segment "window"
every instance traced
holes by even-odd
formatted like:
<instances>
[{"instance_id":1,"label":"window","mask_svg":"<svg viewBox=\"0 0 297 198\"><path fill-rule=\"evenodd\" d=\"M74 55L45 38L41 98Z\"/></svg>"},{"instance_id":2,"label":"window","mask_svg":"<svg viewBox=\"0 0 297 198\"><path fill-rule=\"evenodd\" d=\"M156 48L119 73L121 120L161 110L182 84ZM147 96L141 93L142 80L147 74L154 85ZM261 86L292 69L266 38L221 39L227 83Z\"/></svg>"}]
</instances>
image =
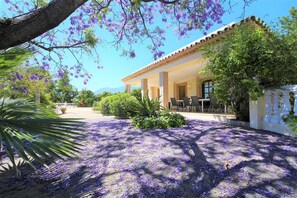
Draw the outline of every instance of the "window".
<instances>
[{"instance_id":1,"label":"window","mask_svg":"<svg viewBox=\"0 0 297 198\"><path fill-rule=\"evenodd\" d=\"M202 94L203 98L209 98L209 94L214 92L214 82L211 80L206 80L208 81L204 81L202 84Z\"/></svg>"}]
</instances>

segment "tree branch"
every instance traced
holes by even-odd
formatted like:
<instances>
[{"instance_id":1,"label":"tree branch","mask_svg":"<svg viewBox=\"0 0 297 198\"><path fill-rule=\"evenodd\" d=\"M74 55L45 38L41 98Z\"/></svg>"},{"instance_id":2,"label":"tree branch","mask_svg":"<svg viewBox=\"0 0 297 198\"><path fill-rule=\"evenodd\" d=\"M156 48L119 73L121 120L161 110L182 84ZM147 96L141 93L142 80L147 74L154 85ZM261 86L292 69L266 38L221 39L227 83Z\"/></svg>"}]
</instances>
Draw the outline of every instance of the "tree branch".
<instances>
[{"instance_id":1,"label":"tree branch","mask_svg":"<svg viewBox=\"0 0 297 198\"><path fill-rule=\"evenodd\" d=\"M83 42L79 42L71 45L62 46L64 45L60 46L58 46L46 47L34 41L29 41L29 43L34 45L42 49L50 52L54 50L55 49L62 49L77 48L81 47L81 45L87 43L87 41Z\"/></svg>"},{"instance_id":2,"label":"tree branch","mask_svg":"<svg viewBox=\"0 0 297 198\"><path fill-rule=\"evenodd\" d=\"M20 19L10 19L6 20L7 23L0 23L0 50L19 45L29 41L50 30L56 27L75 11L75 10L89 0L52 0L46 7L40 8L24 17Z\"/></svg>"},{"instance_id":3,"label":"tree branch","mask_svg":"<svg viewBox=\"0 0 297 198\"><path fill-rule=\"evenodd\" d=\"M166 1L168 0L158 0L162 3L167 4L174 4L178 2L178 0ZM153 0L141 0L141 1L146 3L155 1Z\"/></svg>"}]
</instances>

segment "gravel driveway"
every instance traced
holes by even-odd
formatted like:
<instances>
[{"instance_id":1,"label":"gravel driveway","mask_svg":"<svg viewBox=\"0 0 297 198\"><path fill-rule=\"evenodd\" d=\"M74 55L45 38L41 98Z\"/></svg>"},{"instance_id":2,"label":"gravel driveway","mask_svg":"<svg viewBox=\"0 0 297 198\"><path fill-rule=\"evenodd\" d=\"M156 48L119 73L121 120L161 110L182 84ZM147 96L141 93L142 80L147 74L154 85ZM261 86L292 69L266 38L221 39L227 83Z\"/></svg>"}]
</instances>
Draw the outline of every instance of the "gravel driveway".
<instances>
[{"instance_id":1,"label":"gravel driveway","mask_svg":"<svg viewBox=\"0 0 297 198\"><path fill-rule=\"evenodd\" d=\"M188 124L181 128L149 130L140 130L130 126L130 120L118 120L111 117L104 117L86 108L83 113L69 108L69 112L62 117L85 117L87 133L80 156L75 159L70 159L52 164L47 168L41 167L36 172L23 166L23 177L20 181L10 174L0 174L0 197L148 197L281 197L297 197L297 139L261 131L230 127L219 122L195 120L188 120Z\"/></svg>"}]
</instances>

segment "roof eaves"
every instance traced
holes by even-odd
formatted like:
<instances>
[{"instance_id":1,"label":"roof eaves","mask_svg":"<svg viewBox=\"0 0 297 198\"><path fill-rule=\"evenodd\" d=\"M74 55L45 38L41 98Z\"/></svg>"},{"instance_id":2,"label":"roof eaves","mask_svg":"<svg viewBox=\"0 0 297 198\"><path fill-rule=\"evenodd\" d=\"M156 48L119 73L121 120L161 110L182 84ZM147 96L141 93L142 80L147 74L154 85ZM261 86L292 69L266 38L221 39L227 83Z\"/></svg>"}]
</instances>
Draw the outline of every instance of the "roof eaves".
<instances>
[{"instance_id":1,"label":"roof eaves","mask_svg":"<svg viewBox=\"0 0 297 198\"><path fill-rule=\"evenodd\" d=\"M264 21L254 16L251 16L247 18L242 20L238 23L233 22L214 31L205 36L190 43L183 47L178 49L167 55L141 68L130 75L122 79L123 82L129 80L142 74L146 72L147 71L157 68L158 66L162 66L165 61L168 62L175 57L182 54L183 53L190 50L199 45L203 45L207 42L212 40L223 34L225 34L236 27L242 24L252 21L259 25L260 26L266 29L269 29Z\"/></svg>"}]
</instances>

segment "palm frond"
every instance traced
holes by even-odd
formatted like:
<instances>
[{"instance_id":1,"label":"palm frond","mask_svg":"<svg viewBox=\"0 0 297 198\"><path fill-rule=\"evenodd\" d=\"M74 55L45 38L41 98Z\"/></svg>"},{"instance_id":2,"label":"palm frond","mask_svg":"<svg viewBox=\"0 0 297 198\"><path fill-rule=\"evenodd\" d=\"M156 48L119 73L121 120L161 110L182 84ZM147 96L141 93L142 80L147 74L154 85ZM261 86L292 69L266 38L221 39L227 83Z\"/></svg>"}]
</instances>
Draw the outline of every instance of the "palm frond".
<instances>
[{"instance_id":1,"label":"palm frond","mask_svg":"<svg viewBox=\"0 0 297 198\"><path fill-rule=\"evenodd\" d=\"M14 47L7 50L1 51L0 52L0 76L5 76L7 72L16 67L20 65L33 54L33 52L25 48L19 47Z\"/></svg>"},{"instance_id":2,"label":"palm frond","mask_svg":"<svg viewBox=\"0 0 297 198\"><path fill-rule=\"evenodd\" d=\"M17 166L15 162L15 153L26 162L33 166L32 161L35 161L45 165L45 161L54 162L55 158L63 159L65 157L74 157L80 150L81 144L77 142L83 137L83 123L72 119L61 119L53 112L39 105L24 99L19 99L15 100L2 98L0 101L0 143L5 151L13 166L17 170Z\"/></svg>"}]
</instances>

